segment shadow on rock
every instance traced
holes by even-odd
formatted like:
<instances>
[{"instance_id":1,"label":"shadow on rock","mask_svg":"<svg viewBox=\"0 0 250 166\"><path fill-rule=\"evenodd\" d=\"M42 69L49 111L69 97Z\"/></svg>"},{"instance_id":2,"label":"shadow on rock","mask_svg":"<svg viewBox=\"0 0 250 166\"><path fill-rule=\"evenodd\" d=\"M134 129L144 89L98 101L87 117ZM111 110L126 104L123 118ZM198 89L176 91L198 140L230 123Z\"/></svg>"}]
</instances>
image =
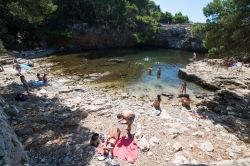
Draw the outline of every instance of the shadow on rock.
<instances>
[{"instance_id":1,"label":"shadow on rock","mask_svg":"<svg viewBox=\"0 0 250 166\"><path fill-rule=\"evenodd\" d=\"M28 153L30 165L36 165L40 164L49 165L88 165L95 152L95 148L89 145L89 139L92 134L89 128L83 127L84 119L89 115L86 111L79 109L72 109L62 104L59 97L48 98L31 94L27 100L22 102L15 101L16 94L22 92L20 88L15 84L11 84L5 87L1 87L2 97L6 99L6 103L4 109L9 116L9 120L12 127L15 131Z\"/></svg>"},{"instance_id":2,"label":"shadow on rock","mask_svg":"<svg viewBox=\"0 0 250 166\"><path fill-rule=\"evenodd\" d=\"M208 116L214 121L215 124L219 124L226 128L227 130L235 135L241 140L247 143L250 143L250 91L246 89L228 90L222 90L218 91L213 95L208 97L198 104L208 106L209 110L213 110L216 114L212 116Z\"/></svg>"}]
</instances>

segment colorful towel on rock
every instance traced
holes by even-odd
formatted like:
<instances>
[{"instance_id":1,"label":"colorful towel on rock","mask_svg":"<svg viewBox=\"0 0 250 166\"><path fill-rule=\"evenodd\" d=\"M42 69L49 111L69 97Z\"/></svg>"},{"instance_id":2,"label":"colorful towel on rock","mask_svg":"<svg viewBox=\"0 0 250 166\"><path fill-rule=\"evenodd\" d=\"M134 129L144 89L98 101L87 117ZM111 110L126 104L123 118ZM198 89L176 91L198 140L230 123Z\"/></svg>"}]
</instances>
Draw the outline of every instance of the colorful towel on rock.
<instances>
[{"instance_id":1,"label":"colorful towel on rock","mask_svg":"<svg viewBox=\"0 0 250 166\"><path fill-rule=\"evenodd\" d=\"M21 67L27 71L28 69L29 71L31 67L27 64L22 64Z\"/></svg>"},{"instance_id":2,"label":"colorful towel on rock","mask_svg":"<svg viewBox=\"0 0 250 166\"><path fill-rule=\"evenodd\" d=\"M138 157L138 145L136 143L134 138L125 137L125 136L121 138L120 138L116 144L116 145L113 152L113 156L117 157L121 159L126 160L131 163L137 162L136 161Z\"/></svg>"},{"instance_id":3,"label":"colorful towel on rock","mask_svg":"<svg viewBox=\"0 0 250 166\"><path fill-rule=\"evenodd\" d=\"M118 157L119 159L126 160L131 163L135 163L138 158L138 145L136 143L134 138L130 138L125 136L119 139L116 144L113 151L113 155L114 157ZM103 153L104 144L100 144L100 145L97 150L98 152L99 153Z\"/></svg>"},{"instance_id":4,"label":"colorful towel on rock","mask_svg":"<svg viewBox=\"0 0 250 166\"><path fill-rule=\"evenodd\" d=\"M48 84L42 81L33 81L35 82L30 82L30 85L34 87L44 86Z\"/></svg>"}]
</instances>

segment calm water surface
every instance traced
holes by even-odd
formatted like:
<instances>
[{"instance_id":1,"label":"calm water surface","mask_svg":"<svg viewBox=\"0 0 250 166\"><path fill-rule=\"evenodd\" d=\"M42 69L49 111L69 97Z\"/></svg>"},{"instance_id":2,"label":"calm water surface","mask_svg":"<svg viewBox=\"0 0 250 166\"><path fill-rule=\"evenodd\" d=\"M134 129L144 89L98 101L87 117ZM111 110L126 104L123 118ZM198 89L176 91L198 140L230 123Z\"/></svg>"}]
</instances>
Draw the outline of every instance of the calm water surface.
<instances>
[{"instance_id":1,"label":"calm water surface","mask_svg":"<svg viewBox=\"0 0 250 166\"><path fill-rule=\"evenodd\" d=\"M193 54L192 52L172 50L162 49L116 49L113 50L86 51L79 53L60 55L55 55L50 57L49 60L55 64L52 70L56 72L60 71L67 75L78 75L83 77L85 74L98 73L111 72L111 74L100 79L96 83L105 82L117 82L121 83L122 87L128 88L131 92L135 92L138 94L148 94L155 95L159 93L170 93L177 94L181 84L182 84L182 80L178 78L178 71L180 67L184 67L190 62L190 58L192 58ZM206 92L195 84L189 83L188 88L189 93L195 93ZM108 61L115 58L124 59L125 63L117 63ZM147 68L153 67L152 75L148 76ZM157 78L156 74L159 67L161 68L161 77ZM205 56L202 54L197 54L198 59Z\"/></svg>"}]
</instances>

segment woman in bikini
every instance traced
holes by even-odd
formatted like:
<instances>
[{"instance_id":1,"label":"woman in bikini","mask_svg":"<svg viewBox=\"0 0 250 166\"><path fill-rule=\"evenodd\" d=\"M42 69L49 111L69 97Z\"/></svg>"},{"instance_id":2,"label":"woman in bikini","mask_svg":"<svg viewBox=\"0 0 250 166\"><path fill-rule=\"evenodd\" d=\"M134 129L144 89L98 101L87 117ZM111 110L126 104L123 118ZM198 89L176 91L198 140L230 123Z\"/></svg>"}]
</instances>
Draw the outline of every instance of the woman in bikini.
<instances>
[{"instance_id":1,"label":"woman in bikini","mask_svg":"<svg viewBox=\"0 0 250 166\"><path fill-rule=\"evenodd\" d=\"M108 155L110 151L111 152L111 156L112 155L114 147L115 147L115 145L120 137L121 131L118 127L116 130L114 130L111 128L109 132L109 134L105 142L104 153L104 155Z\"/></svg>"}]
</instances>

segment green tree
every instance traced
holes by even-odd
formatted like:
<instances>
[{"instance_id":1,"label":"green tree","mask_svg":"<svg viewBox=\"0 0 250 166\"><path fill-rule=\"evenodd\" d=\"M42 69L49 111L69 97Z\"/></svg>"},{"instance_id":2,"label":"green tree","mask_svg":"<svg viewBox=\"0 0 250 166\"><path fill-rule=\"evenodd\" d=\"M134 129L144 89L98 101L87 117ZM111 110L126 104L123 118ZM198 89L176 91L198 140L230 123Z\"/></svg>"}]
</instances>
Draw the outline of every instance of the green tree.
<instances>
[{"instance_id":1,"label":"green tree","mask_svg":"<svg viewBox=\"0 0 250 166\"><path fill-rule=\"evenodd\" d=\"M166 11L166 12L161 14L161 17L160 22L163 23L171 24L173 21L173 17L171 13Z\"/></svg>"},{"instance_id":2,"label":"green tree","mask_svg":"<svg viewBox=\"0 0 250 166\"><path fill-rule=\"evenodd\" d=\"M188 23L189 22L189 18L186 16L182 15L182 13L180 12L178 13L176 13L173 17L173 23Z\"/></svg>"},{"instance_id":3,"label":"green tree","mask_svg":"<svg viewBox=\"0 0 250 166\"><path fill-rule=\"evenodd\" d=\"M205 47L209 49L211 53L215 53L231 55L236 55L242 53L249 53L250 51L250 4L249 0L215 0L208 4L203 10L204 14L207 18L207 23L201 28L195 31L197 32L206 34L203 37Z\"/></svg>"},{"instance_id":4,"label":"green tree","mask_svg":"<svg viewBox=\"0 0 250 166\"><path fill-rule=\"evenodd\" d=\"M5 52L5 49L1 39L0 40L0 55Z\"/></svg>"},{"instance_id":5,"label":"green tree","mask_svg":"<svg viewBox=\"0 0 250 166\"><path fill-rule=\"evenodd\" d=\"M53 4L52 0L16 0L16 1L9 3L8 6L12 15L20 19L28 21L30 23L41 23L45 18L47 16L56 10L57 6Z\"/></svg>"}]
</instances>

